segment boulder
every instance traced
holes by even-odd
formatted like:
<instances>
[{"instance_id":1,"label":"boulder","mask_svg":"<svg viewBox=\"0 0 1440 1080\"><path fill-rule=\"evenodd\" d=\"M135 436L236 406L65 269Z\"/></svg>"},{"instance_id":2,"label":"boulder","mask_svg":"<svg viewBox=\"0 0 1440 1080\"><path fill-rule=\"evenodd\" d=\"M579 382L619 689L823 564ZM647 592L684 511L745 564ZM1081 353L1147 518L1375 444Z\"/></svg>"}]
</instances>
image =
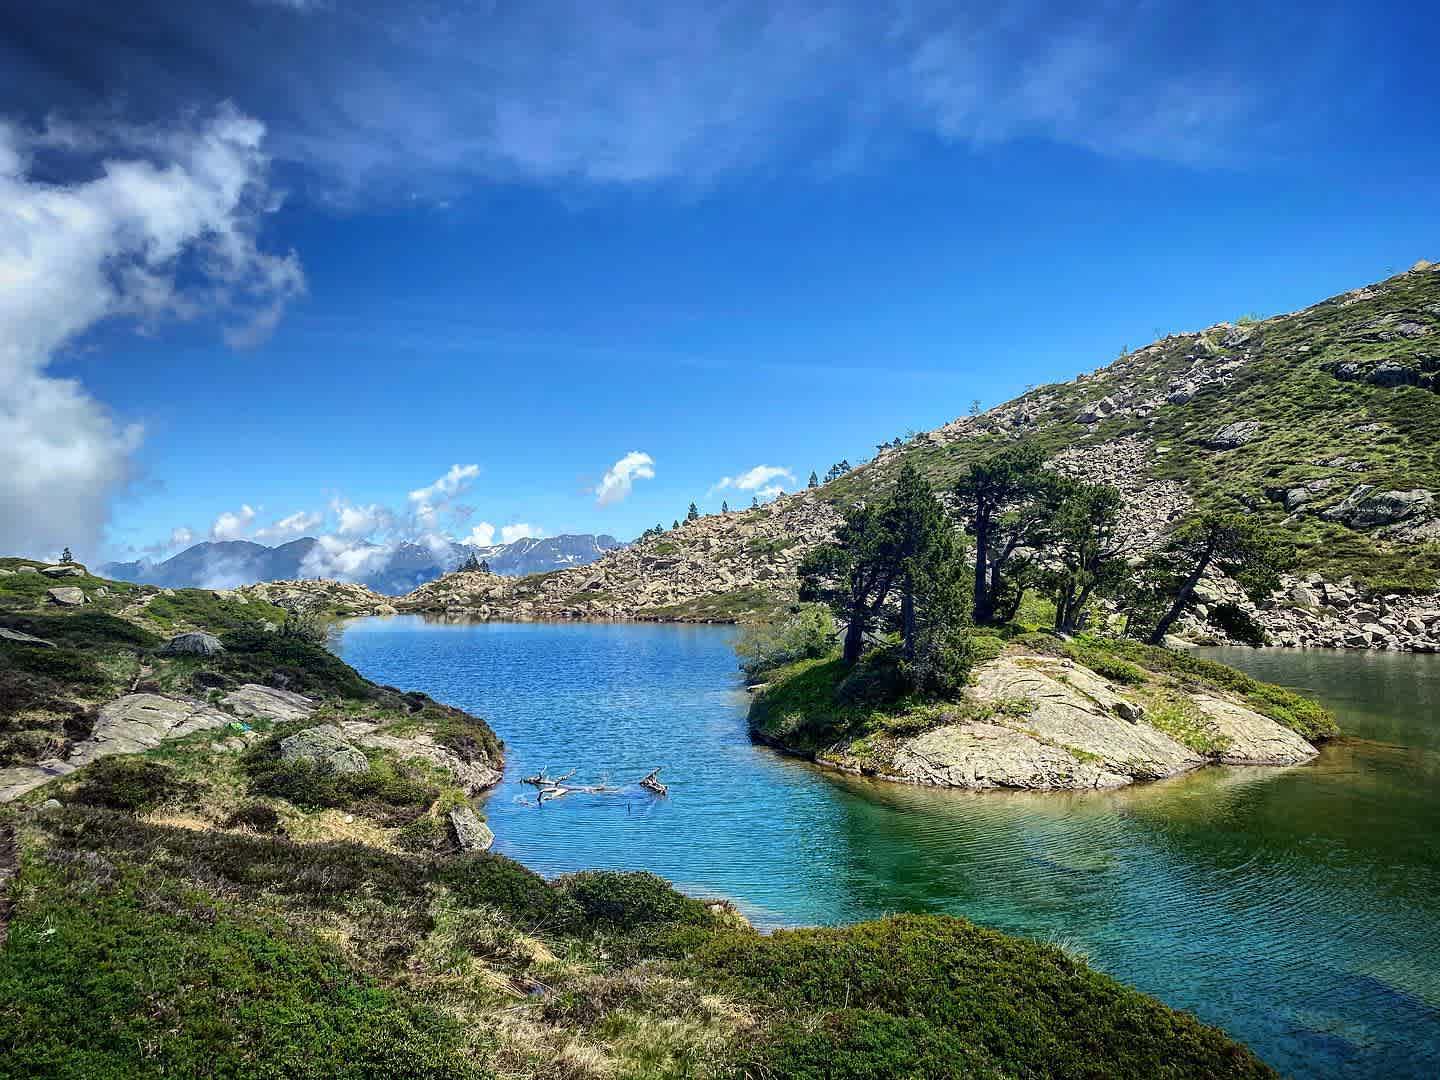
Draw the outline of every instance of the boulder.
<instances>
[{"instance_id":1,"label":"boulder","mask_svg":"<svg viewBox=\"0 0 1440 1080\"><path fill-rule=\"evenodd\" d=\"M1428 511L1434 503L1434 493L1426 489L1414 489L1406 491L1390 490L1380 491L1367 484L1359 484L1339 503L1323 512L1320 516L1327 520L1340 522L1356 529L1390 524L1414 518Z\"/></svg>"},{"instance_id":2,"label":"boulder","mask_svg":"<svg viewBox=\"0 0 1440 1080\"><path fill-rule=\"evenodd\" d=\"M39 574L39 569L31 565L22 565L16 568L16 573L23 574Z\"/></svg>"},{"instance_id":3,"label":"boulder","mask_svg":"<svg viewBox=\"0 0 1440 1080\"><path fill-rule=\"evenodd\" d=\"M60 564L40 568L39 573L52 578L75 577L85 576L84 568L74 564Z\"/></svg>"},{"instance_id":4,"label":"boulder","mask_svg":"<svg viewBox=\"0 0 1440 1080\"><path fill-rule=\"evenodd\" d=\"M1419 384L1419 373L1415 369L1391 360L1386 360L1377 365L1370 373L1367 380L1371 384L1383 387L1394 387Z\"/></svg>"},{"instance_id":5,"label":"boulder","mask_svg":"<svg viewBox=\"0 0 1440 1080\"><path fill-rule=\"evenodd\" d=\"M492 846L495 838L492 830L471 806L461 806L450 810L448 817L452 831L460 848L465 851L486 851Z\"/></svg>"},{"instance_id":6,"label":"boulder","mask_svg":"<svg viewBox=\"0 0 1440 1080\"><path fill-rule=\"evenodd\" d=\"M229 707L240 716L277 723L308 719L313 712L316 704L313 700L300 694L258 684L245 684L223 697L221 703Z\"/></svg>"},{"instance_id":7,"label":"boulder","mask_svg":"<svg viewBox=\"0 0 1440 1080\"><path fill-rule=\"evenodd\" d=\"M64 606L80 606L85 604L86 600L83 590L73 586L55 587L47 590L47 594L51 602Z\"/></svg>"},{"instance_id":8,"label":"boulder","mask_svg":"<svg viewBox=\"0 0 1440 1080\"><path fill-rule=\"evenodd\" d=\"M1289 591L1289 598L1293 603L1308 607L1315 607L1320 605L1322 599L1306 584L1297 584Z\"/></svg>"},{"instance_id":9,"label":"boulder","mask_svg":"<svg viewBox=\"0 0 1440 1080\"><path fill-rule=\"evenodd\" d=\"M342 774L365 772L369 767L368 760L362 751L350 741L339 727L327 724L305 729L281 741L280 752L282 759L311 761Z\"/></svg>"},{"instance_id":10,"label":"boulder","mask_svg":"<svg viewBox=\"0 0 1440 1080\"><path fill-rule=\"evenodd\" d=\"M1258 420L1243 420L1229 424L1217 431L1206 440L1205 444L1208 448L1220 450L1240 448L1255 440L1261 434L1262 426Z\"/></svg>"},{"instance_id":11,"label":"boulder","mask_svg":"<svg viewBox=\"0 0 1440 1080\"><path fill-rule=\"evenodd\" d=\"M180 655L184 654L208 656L217 654L224 651L224 647L217 636L202 632L190 632L173 636L163 647L161 652L168 655Z\"/></svg>"}]
</instances>

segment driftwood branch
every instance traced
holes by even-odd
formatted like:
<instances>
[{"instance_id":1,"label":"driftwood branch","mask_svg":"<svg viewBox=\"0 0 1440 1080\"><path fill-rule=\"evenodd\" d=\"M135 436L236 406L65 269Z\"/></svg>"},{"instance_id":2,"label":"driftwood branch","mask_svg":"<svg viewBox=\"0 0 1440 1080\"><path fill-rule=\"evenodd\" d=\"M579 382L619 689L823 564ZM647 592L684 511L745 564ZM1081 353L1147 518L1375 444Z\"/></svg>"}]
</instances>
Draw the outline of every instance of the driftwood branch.
<instances>
[{"instance_id":1,"label":"driftwood branch","mask_svg":"<svg viewBox=\"0 0 1440 1080\"><path fill-rule=\"evenodd\" d=\"M542 769L538 774L522 778L522 783L537 787L537 803L541 804L574 793L599 794L621 794L626 788L604 783L592 785L568 785L564 782L574 776L577 770L572 768L569 772L554 778L549 777L547 769ZM659 781L660 768L656 768L631 786L637 786L657 796L668 796L668 787Z\"/></svg>"}]
</instances>

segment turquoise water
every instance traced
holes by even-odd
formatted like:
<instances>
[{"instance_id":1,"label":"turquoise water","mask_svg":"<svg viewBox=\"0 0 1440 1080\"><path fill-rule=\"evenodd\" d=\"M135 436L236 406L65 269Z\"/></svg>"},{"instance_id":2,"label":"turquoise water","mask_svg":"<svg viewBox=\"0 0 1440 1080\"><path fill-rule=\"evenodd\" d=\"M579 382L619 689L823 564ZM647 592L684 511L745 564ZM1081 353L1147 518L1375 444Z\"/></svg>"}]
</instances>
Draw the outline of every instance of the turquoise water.
<instances>
[{"instance_id":1,"label":"turquoise water","mask_svg":"<svg viewBox=\"0 0 1440 1080\"><path fill-rule=\"evenodd\" d=\"M1440 1067L1440 658L1379 654L1230 650L1210 653L1269 679L1310 690L1334 706L1351 737L1327 749L1316 763L1292 769L1209 769L1176 780L1107 794L942 793L837 777L751 745L745 733L746 696L737 682L728 628L629 624L441 624L403 617L353 621L337 643L341 655L372 679L418 690L488 717L509 748L506 778L485 806L501 851L548 875L589 867L652 869L693 893L727 896L761 926L847 922L902 911L945 912L1077 949L1099 968L1230 1031L1285 1073L1302 1076L1435 1077ZM573 795L540 807L519 778L542 769L620 788L618 794ZM625 786L657 766L671 791L665 800Z\"/></svg>"}]
</instances>

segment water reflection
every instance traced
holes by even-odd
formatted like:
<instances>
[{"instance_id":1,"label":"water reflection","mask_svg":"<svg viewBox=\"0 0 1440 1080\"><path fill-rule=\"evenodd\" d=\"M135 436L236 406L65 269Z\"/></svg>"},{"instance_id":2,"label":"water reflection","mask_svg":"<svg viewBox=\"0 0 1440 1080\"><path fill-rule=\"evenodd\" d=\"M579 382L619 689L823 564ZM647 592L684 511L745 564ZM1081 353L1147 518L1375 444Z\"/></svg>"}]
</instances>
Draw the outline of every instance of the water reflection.
<instances>
[{"instance_id":1,"label":"water reflection","mask_svg":"<svg viewBox=\"0 0 1440 1080\"><path fill-rule=\"evenodd\" d=\"M359 620L341 638L341 653L368 675L486 714L509 745L508 777L486 806L501 849L548 875L588 867L649 868L693 892L730 896L761 925L845 922L901 911L949 911L1004 930L1066 942L1100 968L1228 1029L1286 1073L1329 1076L1440 1075L1440 979L1433 950L1440 937L1440 720L1440 658L1238 651L1224 658L1272 680L1309 688L1332 704L1352 737L1328 748L1314 764L1287 769L1216 768L1161 783L1102 793L945 793L827 774L749 744L726 628L623 624L430 625L414 619ZM540 808L518 778L543 768L578 768L577 779L628 781L662 765L671 797L574 795Z\"/></svg>"}]
</instances>

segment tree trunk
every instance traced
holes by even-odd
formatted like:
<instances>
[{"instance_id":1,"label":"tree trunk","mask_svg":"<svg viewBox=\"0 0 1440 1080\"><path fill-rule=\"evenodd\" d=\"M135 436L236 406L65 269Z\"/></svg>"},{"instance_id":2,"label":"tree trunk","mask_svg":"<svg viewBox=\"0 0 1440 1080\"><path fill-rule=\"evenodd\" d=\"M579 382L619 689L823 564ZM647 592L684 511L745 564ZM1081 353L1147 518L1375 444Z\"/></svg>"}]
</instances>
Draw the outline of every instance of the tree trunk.
<instances>
[{"instance_id":1,"label":"tree trunk","mask_svg":"<svg viewBox=\"0 0 1440 1080\"><path fill-rule=\"evenodd\" d=\"M853 666L859 659L863 648L866 617L863 607L852 611L850 620L847 626L843 647L842 659L845 666Z\"/></svg>"},{"instance_id":2,"label":"tree trunk","mask_svg":"<svg viewBox=\"0 0 1440 1080\"><path fill-rule=\"evenodd\" d=\"M975 525L976 539L973 616L976 625L988 624L993 619L993 607L988 588L988 568L989 526L988 516L978 509Z\"/></svg>"},{"instance_id":3,"label":"tree trunk","mask_svg":"<svg viewBox=\"0 0 1440 1080\"><path fill-rule=\"evenodd\" d=\"M909 574L906 574L902 587L901 610L903 653L907 659L913 659L915 654L916 614L913 582Z\"/></svg>"},{"instance_id":4,"label":"tree trunk","mask_svg":"<svg viewBox=\"0 0 1440 1080\"><path fill-rule=\"evenodd\" d=\"M1186 607L1193 592L1195 586L1203 575L1213 557L1211 552L1207 550L1183 584L1172 606L1159 621L1147 640L1150 645L1162 645L1170 628Z\"/></svg>"}]
</instances>

